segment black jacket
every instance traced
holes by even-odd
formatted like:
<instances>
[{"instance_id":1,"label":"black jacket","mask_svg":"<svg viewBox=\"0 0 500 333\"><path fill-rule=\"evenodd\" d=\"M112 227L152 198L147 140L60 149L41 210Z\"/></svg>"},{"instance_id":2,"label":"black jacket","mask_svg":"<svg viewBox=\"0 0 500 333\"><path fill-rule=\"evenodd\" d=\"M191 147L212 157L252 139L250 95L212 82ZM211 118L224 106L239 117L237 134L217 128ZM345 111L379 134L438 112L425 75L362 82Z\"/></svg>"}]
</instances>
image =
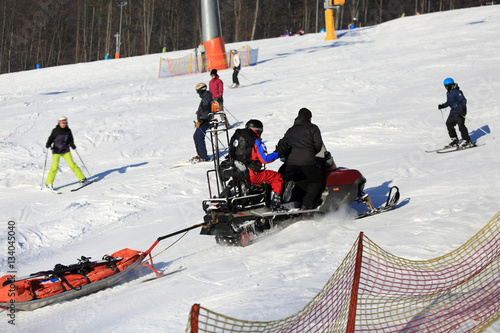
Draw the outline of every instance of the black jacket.
<instances>
[{"instance_id":1,"label":"black jacket","mask_svg":"<svg viewBox=\"0 0 500 333\"><path fill-rule=\"evenodd\" d=\"M199 94L201 98L201 101L198 108L197 113L197 122L201 122L201 126L208 126L209 124L210 117L211 113L211 104L213 99L212 96L211 92L207 90L206 90Z\"/></svg>"},{"instance_id":2,"label":"black jacket","mask_svg":"<svg viewBox=\"0 0 500 333\"><path fill-rule=\"evenodd\" d=\"M323 142L319 128L308 119L299 115L295 120L293 125L285 134L284 139L292 148L290 153L286 161L287 165L311 165L316 164L315 155L322 150Z\"/></svg>"},{"instance_id":3,"label":"black jacket","mask_svg":"<svg viewBox=\"0 0 500 333\"><path fill-rule=\"evenodd\" d=\"M72 149L76 149L76 146L74 145L73 136L71 131L68 126L62 129L58 124L52 131L48 139L46 144L46 148L49 148L52 144L52 154L63 154L69 152L71 147Z\"/></svg>"}]
</instances>

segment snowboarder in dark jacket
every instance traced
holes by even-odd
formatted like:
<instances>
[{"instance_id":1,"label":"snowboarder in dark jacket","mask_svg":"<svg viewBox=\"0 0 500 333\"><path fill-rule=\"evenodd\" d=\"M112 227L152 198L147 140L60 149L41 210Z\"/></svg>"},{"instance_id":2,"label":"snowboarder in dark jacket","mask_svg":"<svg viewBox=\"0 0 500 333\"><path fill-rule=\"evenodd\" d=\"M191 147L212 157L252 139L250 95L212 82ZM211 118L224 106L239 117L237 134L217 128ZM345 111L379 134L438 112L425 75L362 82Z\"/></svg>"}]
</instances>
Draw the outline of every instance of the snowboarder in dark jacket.
<instances>
[{"instance_id":1,"label":"snowboarder in dark jacket","mask_svg":"<svg viewBox=\"0 0 500 333\"><path fill-rule=\"evenodd\" d=\"M70 152L70 148L74 150L76 149L73 138L72 132L67 124L68 122L66 117L63 116L58 119L58 124L52 131L46 143L46 148L52 147L52 165L48 173L46 181L46 188L49 190L53 190L53 183L59 167L59 161L61 157L63 157L72 171L73 171L81 185L84 184L88 181L81 170L73 160Z\"/></svg>"},{"instance_id":2,"label":"snowboarder in dark jacket","mask_svg":"<svg viewBox=\"0 0 500 333\"><path fill-rule=\"evenodd\" d=\"M205 143L205 138L206 132L209 127L209 124L211 113L212 94L208 91L205 83L198 83L195 88L201 99L198 109L196 113L197 117L196 128L195 132L193 136L195 147L197 152L197 156L194 156L191 160L191 162L209 161L209 160Z\"/></svg>"},{"instance_id":3,"label":"snowboarder in dark jacket","mask_svg":"<svg viewBox=\"0 0 500 333\"><path fill-rule=\"evenodd\" d=\"M287 130L282 140L286 142L291 148L290 152L286 158L285 164L281 170L284 179L287 181L291 180L295 182L295 188L299 188L304 194L302 202L302 209L313 209L321 204L320 198L323 185L323 177L316 163L315 155L321 151L323 144L320 130L316 125L311 123L312 113L306 108L301 108L293 126Z\"/></svg>"},{"instance_id":4,"label":"snowboarder in dark jacket","mask_svg":"<svg viewBox=\"0 0 500 333\"><path fill-rule=\"evenodd\" d=\"M459 142L455 128L457 124L461 134L462 140L459 147L465 147L472 144L467 128L465 125L465 118L467 111L467 106L466 108L467 101L459 87L451 77L444 80L444 85L447 92L447 102L438 105L438 109L442 109L450 106L450 112L446 122L446 124L451 141L447 147L458 146Z\"/></svg>"}]
</instances>

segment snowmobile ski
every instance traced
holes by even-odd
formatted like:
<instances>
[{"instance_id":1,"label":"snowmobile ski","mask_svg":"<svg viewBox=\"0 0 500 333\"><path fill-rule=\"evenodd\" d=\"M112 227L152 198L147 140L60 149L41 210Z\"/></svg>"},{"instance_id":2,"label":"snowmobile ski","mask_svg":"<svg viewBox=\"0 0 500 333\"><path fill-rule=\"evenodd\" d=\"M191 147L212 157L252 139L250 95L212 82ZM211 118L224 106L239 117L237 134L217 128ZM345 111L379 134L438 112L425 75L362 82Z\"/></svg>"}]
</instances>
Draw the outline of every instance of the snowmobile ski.
<instances>
[{"instance_id":1,"label":"snowmobile ski","mask_svg":"<svg viewBox=\"0 0 500 333\"><path fill-rule=\"evenodd\" d=\"M392 188L391 186L385 205L377 208L374 208L365 213L362 213L357 216L356 219L360 219L366 217L371 216L391 210L396 206L399 201L400 196L399 189L397 186L393 186Z\"/></svg>"},{"instance_id":2,"label":"snowmobile ski","mask_svg":"<svg viewBox=\"0 0 500 333\"><path fill-rule=\"evenodd\" d=\"M277 211L260 212L257 210L253 210L250 212L257 216L262 217L270 217L286 215L289 216L304 214L316 213L320 212L319 208L314 208L316 209L299 210L301 209L281 209Z\"/></svg>"},{"instance_id":3,"label":"snowmobile ski","mask_svg":"<svg viewBox=\"0 0 500 333\"><path fill-rule=\"evenodd\" d=\"M84 184L79 186L79 187L72 189L71 188L71 192L77 191L93 183L94 181L95 180L90 180L88 181Z\"/></svg>"},{"instance_id":4,"label":"snowmobile ski","mask_svg":"<svg viewBox=\"0 0 500 333\"><path fill-rule=\"evenodd\" d=\"M149 278L142 281L143 282L147 282L158 279L164 277L172 275L179 272L183 271L187 269L186 267L180 266L180 267L172 271L166 272L161 274L161 275Z\"/></svg>"}]
</instances>

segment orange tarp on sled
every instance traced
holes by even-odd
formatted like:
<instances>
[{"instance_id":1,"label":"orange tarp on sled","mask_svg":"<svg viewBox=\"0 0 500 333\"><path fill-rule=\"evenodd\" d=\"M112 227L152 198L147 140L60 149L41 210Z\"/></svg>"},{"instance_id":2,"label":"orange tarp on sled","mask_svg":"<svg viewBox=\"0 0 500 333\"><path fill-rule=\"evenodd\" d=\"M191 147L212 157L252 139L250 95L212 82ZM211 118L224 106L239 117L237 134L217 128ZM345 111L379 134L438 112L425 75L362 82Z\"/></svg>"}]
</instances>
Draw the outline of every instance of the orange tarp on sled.
<instances>
[{"instance_id":1,"label":"orange tarp on sled","mask_svg":"<svg viewBox=\"0 0 500 333\"><path fill-rule=\"evenodd\" d=\"M53 296L68 290L76 289L87 284L105 279L112 276L117 273L122 271L141 258L142 252L133 250L127 248L112 254L110 257L123 259L98 264L91 266L92 270L85 274L77 274L71 273L55 276L42 277L12 281L12 275L7 275L0 278L0 303L8 303L12 301L19 302L23 302Z\"/></svg>"}]
</instances>

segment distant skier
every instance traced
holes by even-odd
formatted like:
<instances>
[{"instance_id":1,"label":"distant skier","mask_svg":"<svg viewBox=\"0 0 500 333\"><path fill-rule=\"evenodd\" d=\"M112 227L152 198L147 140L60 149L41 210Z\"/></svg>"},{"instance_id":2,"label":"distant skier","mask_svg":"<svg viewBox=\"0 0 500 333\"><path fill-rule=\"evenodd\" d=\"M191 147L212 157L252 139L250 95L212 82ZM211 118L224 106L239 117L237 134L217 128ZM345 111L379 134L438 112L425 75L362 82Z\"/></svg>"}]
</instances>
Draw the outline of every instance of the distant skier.
<instances>
[{"instance_id":1,"label":"distant skier","mask_svg":"<svg viewBox=\"0 0 500 333\"><path fill-rule=\"evenodd\" d=\"M217 69L212 69L210 73L211 79L209 83L209 91L211 92L212 96L213 99L218 102L221 109L223 108L223 82L220 78L217 72Z\"/></svg>"},{"instance_id":2,"label":"distant skier","mask_svg":"<svg viewBox=\"0 0 500 333\"><path fill-rule=\"evenodd\" d=\"M238 76L239 72L241 69L241 63L240 56L239 52L235 49L231 50L231 52L233 55L233 75L232 77L233 83L230 88L234 88L239 87L239 83Z\"/></svg>"},{"instance_id":3,"label":"distant skier","mask_svg":"<svg viewBox=\"0 0 500 333\"><path fill-rule=\"evenodd\" d=\"M211 114L212 94L208 91L205 83L198 83L195 87L196 92L198 93L201 99L198 109L196 113L197 116L196 129L193 137L197 154L197 155L190 159L190 162L195 163L209 160L205 143L205 137L209 124Z\"/></svg>"},{"instance_id":4,"label":"distant skier","mask_svg":"<svg viewBox=\"0 0 500 333\"><path fill-rule=\"evenodd\" d=\"M459 87L452 78L446 78L443 83L447 91L447 102L438 105L438 109L442 109L450 106L450 112L446 122L446 124L451 141L446 147L458 146L459 142L455 128L457 124L461 134L462 140L459 147L466 147L472 145L468 130L465 124L465 116L467 112L467 106L466 108L467 101Z\"/></svg>"},{"instance_id":5,"label":"distant skier","mask_svg":"<svg viewBox=\"0 0 500 333\"><path fill-rule=\"evenodd\" d=\"M48 173L45 186L47 190L53 190L53 183L59 167L59 161L62 156L72 171L73 171L81 185L85 185L88 181L78 166L73 160L70 152L70 148L74 150L76 149L74 142L72 133L68 125L67 117L63 116L58 119L58 124L52 131L46 143L46 148L52 147L52 165Z\"/></svg>"}]
</instances>

